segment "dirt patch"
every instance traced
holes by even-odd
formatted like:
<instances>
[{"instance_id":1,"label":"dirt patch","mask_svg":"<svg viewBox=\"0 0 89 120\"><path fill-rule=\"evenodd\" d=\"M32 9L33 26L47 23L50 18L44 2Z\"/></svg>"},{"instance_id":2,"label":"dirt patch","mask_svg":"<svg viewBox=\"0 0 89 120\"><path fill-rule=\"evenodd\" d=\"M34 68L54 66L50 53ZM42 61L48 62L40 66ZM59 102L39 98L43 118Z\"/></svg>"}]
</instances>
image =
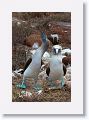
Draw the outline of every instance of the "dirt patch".
<instances>
[{"instance_id":1,"label":"dirt patch","mask_svg":"<svg viewBox=\"0 0 89 120\"><path fill-rule=\"evenodd\" d=\"M24 90L23 88L23 90L16 87L16 85L21 81L21 77L20 79L14 79L12 83L13 89L12 93L13 97L12 95L12 101L15 102L71 102L71 88L66 85L63 85L65 86L61 89L57 89L53 90L44 89L42 93L40 94L42 95L35 94L34 91L32 96L29 96L29 93L32 92L31 89L30 83L28 80L27 83L28 87ZM20 93L25 92L25 94L24 95ZM27 91L27 95L26 93Z\"/></svg>"}]
</instances>

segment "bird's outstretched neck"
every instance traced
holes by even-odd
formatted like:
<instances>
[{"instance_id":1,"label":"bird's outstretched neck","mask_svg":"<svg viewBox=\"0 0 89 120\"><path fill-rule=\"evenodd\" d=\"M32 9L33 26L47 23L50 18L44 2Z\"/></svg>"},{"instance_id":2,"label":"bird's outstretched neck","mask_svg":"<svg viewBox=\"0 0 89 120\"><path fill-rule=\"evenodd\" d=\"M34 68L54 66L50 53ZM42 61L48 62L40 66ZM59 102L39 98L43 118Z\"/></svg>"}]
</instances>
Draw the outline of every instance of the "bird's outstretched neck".
<instances>
[{"instance_id":1,"label":"bird's outstretched neck","mask_svg":"<svg viewBox=\"0 0 89 120\"><path fill-rule=\"evenodd\" d=\"M47 38L45 32L41 32L41 34L42 42L45 43L47 42Z\"/></svg>"},{"instance_id":2,"label":"bird's outstretched neck","mask_svg":"<svg viewBox=\"0 0 89 120\"><path fill-rule=\"evenodd\" d=\"M47 37L45 32L41 32L42 45L41 45L43 52L47 51L49 44Z\"/></svg>"}]
</instances>

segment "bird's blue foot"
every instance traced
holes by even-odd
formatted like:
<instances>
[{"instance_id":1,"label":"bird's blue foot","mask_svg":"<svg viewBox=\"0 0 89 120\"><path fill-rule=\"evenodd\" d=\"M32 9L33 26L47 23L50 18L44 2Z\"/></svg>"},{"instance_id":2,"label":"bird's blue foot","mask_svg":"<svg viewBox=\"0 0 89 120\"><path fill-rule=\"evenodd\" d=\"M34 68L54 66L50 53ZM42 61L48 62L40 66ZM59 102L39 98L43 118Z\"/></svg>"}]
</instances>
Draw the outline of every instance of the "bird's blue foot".
<instances>
[{"instance_id":1,"label":"bird's blue foot","mask_svg":"<svg viewBox=\"0 0 89 120\"><path fill-rule=\"evenodd\" d=\"M61 86L62 87L63 87L65 83L64 84L64 79L62 77Z\"/></svg>"},{"instance_id":2,"label":"bird's blue foot","mask_svg":"<svg viewBox=\"0 0 89 120\"><path fill-rule=\"evenodd\" d=\"M42 85L40 84L35 84L35 86L33 87L36 92L40 90L42 90Z\"/></svg>"},{"instance_id":3,"label":"bird's blue foot","mask_svg":"<svg viewBox=\"0 0 89 120\"><path fill-rule=\"evenodd\" d=\"M16 85L17 87L22 89L26 89L27 85L26 87L26 84L20 84Z\"/></svg>"}]
</instances>

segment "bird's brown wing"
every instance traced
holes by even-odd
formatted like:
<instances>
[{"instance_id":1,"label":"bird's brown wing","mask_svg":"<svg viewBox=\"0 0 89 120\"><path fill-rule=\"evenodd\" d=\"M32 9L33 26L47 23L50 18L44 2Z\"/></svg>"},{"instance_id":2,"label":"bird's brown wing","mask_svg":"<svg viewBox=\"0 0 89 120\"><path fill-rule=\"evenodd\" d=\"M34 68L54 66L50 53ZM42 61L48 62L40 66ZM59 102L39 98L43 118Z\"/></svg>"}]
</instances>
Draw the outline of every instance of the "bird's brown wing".
<instances>
[{"instance_id":1,"label":"bird's brown wing","mask_svg":"<svg viewBox=\"0 0 89 120\"><path fill-rule=\"evenodd\" d=\"M27 68L31 62L32 60L32 58L29 58L26 62L26 63L22 71L20 71L20 72L22 75Z\"/></svg>"},{"instance_id":2,"label":"bird's brown wing","mask_svg":"<svg viewBox=\"0 0 89 120\"><path fill-rule=\"evenodd\" d=\"M24 72L32 61L32 58L29 58L26 63L24 67L23 72L24 74Z\"/></svg>"},{"instance_id":3,"label":"bird's brown wing","mask_svg":"<svg viewBox=\"0 0 89 120\"><path fill-rule=\"evenodd\" d=\"M50 70L49 66L48 68L47 66L46 73L49 77Z\"/></svg>"},{"instance_id":4,"label":"bird's brown wing","mask_svg":"<svg viewBox=\"0 0 89 120\"><path fill-rule=\"evenodd\" d=\"M22 71L20 71L21 74L25 73L24 72L30 64L32 62L32 58L29 58L26 62L26 63ZM41 65L43 65L42 59L41 61Z\"/></svg>"},{"instance_id":5,"label":"bird's brown wing","mask_svg":"<svg viewBox=\"0 0 89 120\"><path fill-rule=\"evenodd\" d=\"M64 76L65 76L67 69L66 71L66 67L63 63L63 68Z\"/></svg>"}]
</instances>

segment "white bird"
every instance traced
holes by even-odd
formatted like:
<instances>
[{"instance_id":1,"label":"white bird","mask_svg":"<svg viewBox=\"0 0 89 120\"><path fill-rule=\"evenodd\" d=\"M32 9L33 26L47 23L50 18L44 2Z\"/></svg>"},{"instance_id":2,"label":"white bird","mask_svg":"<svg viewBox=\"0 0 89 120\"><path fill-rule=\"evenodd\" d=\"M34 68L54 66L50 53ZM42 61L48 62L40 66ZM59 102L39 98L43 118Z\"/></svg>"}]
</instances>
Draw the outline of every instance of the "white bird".
<instances>
[{"instance_id":1,"label":"white bird","mask_svg":"<svg viewBox=\"0 0 89 120\"><path fill-rule=\"evenodd\" d=\"M58 45L54 45L52 48L52 53L50 61L50 64L46 71L46 73L48 76L48 82L50 87L55 88L62 88L64 84L64 80L63 76L66 72L66 68L63 64L62 61L62 57L61 53L62 47ZM56 83L57 80L57 85Z\"/></svg>"},{"instance_id":2,"label":"white bird","mask_svg":"<svg viewBox=\"0 0 89 120\"><path fill-rule=\"evenodd\" d=\"M21 73L23 70L24 69L21 69L13 71L12 76L13 77L15 78L23 76L21 74Z\"/></svg>"},{"instance_id":3,"label":"white bird","mask_svg":"<svg viewBox=\"0 0 89 120\"><path fill-rule=\"evenodd\" d=\"M59 43L59 41L60 39L58 34L50 34L52 35L48 36L48 38L52 43L54 45L58 45Z\"/></svg>"},{"instance_id":4,"label":"white bird","mask_svg":"<svg viewBox=\"0 0 89 120\"><path fill-rule=\"evenodd\" d=\"M71 55L71 50L68 48L62 50L62 55L66 55L67 56Z\"/></svg>"},{"instance_id":5,"label":"white bird","mask_svg":"<svg viewBox=\"0 0 89 120\"><path fill-rule=\"evenodd\" d=\"M54 41L55 37L58 41L59 39L59 38L58 34L51 34L51 38L52 36Z\"/></svg>"},{"instance_id":6,"label":"white bird","mask_svg":"<svg viewBox=\"0 0 89 120\"><path fill-rule=\"evenodd\" d=\"M35 79L35 84L37 81L39 72L40 72L41 64L41 59L45 51L47 50L48 46L48 41L45 33L43 32L41 33L42 41L42 45L37 49L35 53L32 57L32 62L30 59L28 62L26 66L25 67L23 74L23 79L21 84L17 85L17 87L22 88L26 88L26 84L25 83L26 79L28 79L32 78L34 81ZM35 85L35 89L36 88L36 84ZM38 85L37 88L38 89L39 89Z\"/></svg>"},{"instance_id":7,"label":"white bird","mask_svg":"<svg viewBox=\"0 0 89 120\"><path fill-rule=\"evenodd\" d=\"M47 51L43 54L42 59L42 60L46 60L50 58L50 55Z\"/></svg>"},{"instance_id":8,"label":"white bird","mask_svg":"<svg viewBox=\"0 0 89 120\"><path fill-rule=\"evenodd\" d=\"M38 49L39 47L39 46L38 42L35 42L32 47L34 49Z\"/></svg>"}]
</instances>

